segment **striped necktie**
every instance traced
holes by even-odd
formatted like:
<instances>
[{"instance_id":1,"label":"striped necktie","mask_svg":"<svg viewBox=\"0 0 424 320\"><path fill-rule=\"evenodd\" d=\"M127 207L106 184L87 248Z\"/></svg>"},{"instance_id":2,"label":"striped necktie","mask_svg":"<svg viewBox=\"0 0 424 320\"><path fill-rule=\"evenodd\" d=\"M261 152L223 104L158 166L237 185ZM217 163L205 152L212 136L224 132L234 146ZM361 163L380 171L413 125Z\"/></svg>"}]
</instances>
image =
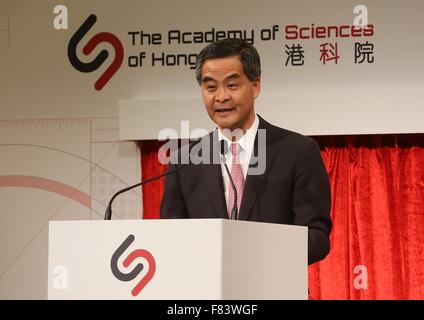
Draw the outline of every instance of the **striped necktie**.
<instances>
[{"instance_id":1,"label":"striped necktie","mask_svg":"<svg viewBox=\"0 0 424 320\"><path fill-rule=\"evenodd\" d=\"M243 193L244 185L244 176L241 164L240 165L239 157L241 146L237 143L232 143L231 146L232 159L231 174L234 183L237 191L237 207L239 213ZM234 204L234 190L230 185L229 191L229 195L228 204L227 208L229 217L231 220L231 212L233 208ZM239 217L234 217L237 219Z\"/></svg>"}]
</instances>

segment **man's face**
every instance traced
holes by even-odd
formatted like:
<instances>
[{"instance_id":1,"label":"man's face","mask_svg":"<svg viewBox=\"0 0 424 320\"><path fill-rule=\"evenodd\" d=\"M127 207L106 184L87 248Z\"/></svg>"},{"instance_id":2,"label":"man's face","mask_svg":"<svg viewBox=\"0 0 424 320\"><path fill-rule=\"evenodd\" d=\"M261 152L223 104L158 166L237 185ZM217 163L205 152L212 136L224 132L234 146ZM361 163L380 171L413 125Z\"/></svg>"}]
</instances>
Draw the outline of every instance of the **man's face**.
<instances>
[{"instance_id":1,"label":"man's face","mask_svg":"<svg viewBox=\"0 0 424 320\"><path fill-rule=\"evenodd\" d=\"M202 82L201 86L203 98L206 110L211 119L222 129L228 129L233 130L238 129L247 130L253 123L255 118L254 101L260 92L260 77L252 82L247 77L245 73L241 62L239 56L231 56L223 58L206 60L201 68Z\"/></svg>"}]
</instances>

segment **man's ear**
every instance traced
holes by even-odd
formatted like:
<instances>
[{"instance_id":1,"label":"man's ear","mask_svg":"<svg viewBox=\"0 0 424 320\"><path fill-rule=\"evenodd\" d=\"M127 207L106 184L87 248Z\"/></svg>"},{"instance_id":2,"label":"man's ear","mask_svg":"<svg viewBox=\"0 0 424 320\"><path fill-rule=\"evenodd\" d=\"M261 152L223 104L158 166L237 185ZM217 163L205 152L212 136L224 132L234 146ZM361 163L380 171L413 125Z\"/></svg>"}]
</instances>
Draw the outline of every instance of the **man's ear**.
<instances>
[{"instance_id":1,"label":"man's ear","mask_svg":"<svg viewBox=\"0 0 424 320\"><path fill-rule=\"evenodd\" d=\"M261 78L259 77L257 77L256 80L253 81L254 97L255 98L257 98L259 96L261 89Z\"/></svg>"}]
</instances>

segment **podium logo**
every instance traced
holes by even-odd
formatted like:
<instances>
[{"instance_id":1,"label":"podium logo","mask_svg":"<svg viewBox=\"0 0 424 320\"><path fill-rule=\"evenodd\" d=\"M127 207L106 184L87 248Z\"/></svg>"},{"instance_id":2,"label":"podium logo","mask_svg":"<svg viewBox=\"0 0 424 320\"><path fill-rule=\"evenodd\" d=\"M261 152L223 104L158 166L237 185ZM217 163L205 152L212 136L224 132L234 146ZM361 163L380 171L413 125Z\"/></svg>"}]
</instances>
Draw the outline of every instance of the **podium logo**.
<instances>
[{"instance_id":1,"label":"podium logo","mask_svg":"<svg viewBox=\"0 0 424 320\"><path fill-rule=\"evenodd\" d=\"M156 266L155 259L149 251L142 249L137 249L132 252L124 259L123 264L123 268L128 268L133 261L137 258L144 258L147 262L146 264L138 263L130 272L126 273L121 272L118 267L118 260L128 248L135 239L134 235L130 234L125 240L118 248L113 254L111 260L111 269L113 274L118 280L123 281L130 281L136 278L146 266L148 269L147 273L144 276L136 285L131 292L133 296L137 296L150 281L153 277L155 273Z\"/></svg>"},{"instance_id":2,"label":"podium logo","mask_svg":"<svg viewBox=\"0 0 424 320\"><path fill-rule=\"evenodd\" d=\"M68 57L70 62L74 68L81 72L88 73L95 71L105 62L109 55L108 51L104 49L90 62L84 62L79 59L77 55L77 46L82 39L97 21L97 17L92 13L85 21L75 33L70 40L68 46ZM95 90L100 91L118 70L122 64L124 53L123 47L121 42L114 34L106 32L101 32L92 37L83 48L83 54L88 56L100 43L106 43L111 44L115 52L115 56L114 59L110 65L98 79L95 83Z\"/></svg>"}]
</instances>

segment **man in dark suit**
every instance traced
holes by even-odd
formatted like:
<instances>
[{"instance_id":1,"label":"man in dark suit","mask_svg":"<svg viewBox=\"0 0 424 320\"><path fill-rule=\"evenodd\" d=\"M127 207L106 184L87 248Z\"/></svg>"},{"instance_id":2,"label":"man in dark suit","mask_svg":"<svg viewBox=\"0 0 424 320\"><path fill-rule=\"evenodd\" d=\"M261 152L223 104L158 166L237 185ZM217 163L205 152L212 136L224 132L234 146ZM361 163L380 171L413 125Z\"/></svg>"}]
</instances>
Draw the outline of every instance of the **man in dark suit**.
<instances>
[{"instance_id":1,"label":"man in dark suit","mask_svg":"<svg viewBox=\"0 0 424 320\"><path fill-rule=\"evenodd\" d=\"M161 207L161 218L231 218L254 221L308 226L308 264L324 259L330 248L329 236L332 227L330 216L331 200L329 180L317 143L308 137L271 125L255 113L254 101L260 92L260 58L255 48L241 39L226 39L209 44L198 54L196 76L201 88L206 111L218 127L193 148L197 149L196 154L208 161L187 164L175 173L167 176ZM221 150L221 140L226 141L225 145L230 145L230 150ZM232 174L227 173L224 162L228 163ZM178 164L171 164L168 170L174 170ZM205 158L205 152L210 153Z\"/></svg>"}]
</instances>

